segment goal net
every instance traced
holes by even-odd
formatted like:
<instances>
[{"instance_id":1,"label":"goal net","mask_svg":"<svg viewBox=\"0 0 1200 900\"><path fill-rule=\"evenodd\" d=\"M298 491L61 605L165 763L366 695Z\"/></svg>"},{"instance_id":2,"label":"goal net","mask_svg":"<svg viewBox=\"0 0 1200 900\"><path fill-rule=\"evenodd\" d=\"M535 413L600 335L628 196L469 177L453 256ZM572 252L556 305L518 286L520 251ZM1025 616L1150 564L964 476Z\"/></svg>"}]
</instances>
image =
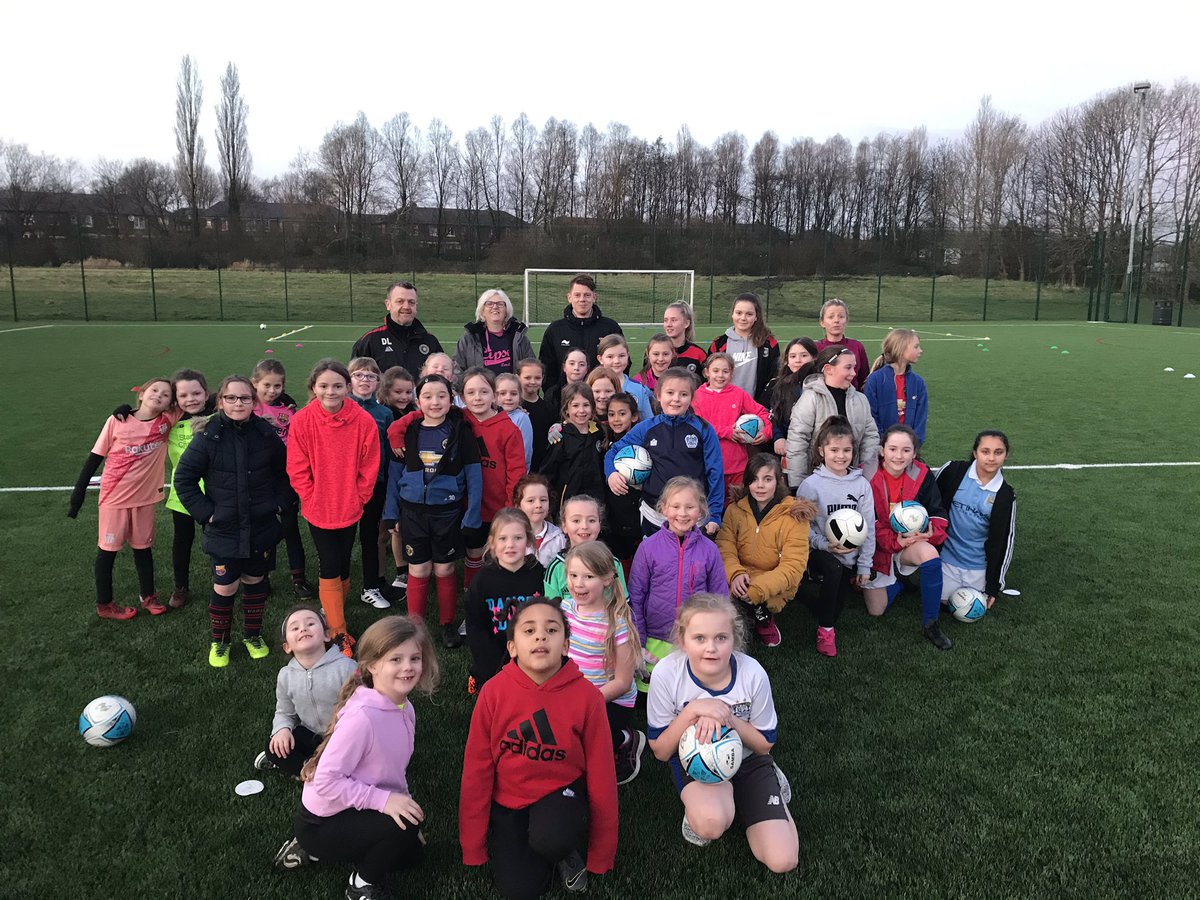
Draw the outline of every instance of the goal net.
<instances>
[{"instance_id":1,"label":"goal net","mask_svg":"<svg viewBox=\"0 0 1200 900\"><path fill-rule=\"evenodd\" d=\"M524 321L529 325L545 325L562 318L571 279L579 273L590 274L597 281L597 303L603 314L624 326L640 326L661 325L663 309L670 303L682 300L693 306L695 270L632 270L544 269L528 268L524 274Z\"/></svg>"}]
</instances>

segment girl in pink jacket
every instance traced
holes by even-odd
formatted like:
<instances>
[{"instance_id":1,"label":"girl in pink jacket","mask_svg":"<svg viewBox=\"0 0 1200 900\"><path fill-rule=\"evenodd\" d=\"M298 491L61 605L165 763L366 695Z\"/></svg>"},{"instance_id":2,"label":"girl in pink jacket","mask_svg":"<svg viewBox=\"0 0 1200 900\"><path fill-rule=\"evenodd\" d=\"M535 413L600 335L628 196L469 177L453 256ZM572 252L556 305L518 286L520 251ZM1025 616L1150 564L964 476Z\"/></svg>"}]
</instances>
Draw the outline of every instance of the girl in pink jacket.
<instances>
[{"instance_id":1,"label":"girl in pink jacket","mask_svg":"<svg viewBox=\"0 0 1200 900\"><path fill-rule=\"evenodd\" d=\"M713 427L719 439L723 461L727 504L729 500L729 489L741 483L749 456L746 448L751 445L764 443L770 439L772 430L768 410L757 402L745 391L732 383L733 361L728 353L718 352L708 357L703 369L708 383L698 388L693 399L693 410ZM738 419L747 413L760 419L759 434L753 439L734 427Z\"/></svg>"},{"instance_id":2,"label":"girl in pink jacket","mask_svg":"<svg viewBox=\"0 0 1200 900\"><path fill-rule=\"evenodd\" d=\"M415 688L431 694L438 680L437 658L429 634L421 623L408 617L392 616L375 621L363 634L357 646L358 668L343 686L326 737L302 769L303 791L292 837L279 850L273 863L280 869L295 869L316 860L352 865L346 897L357 900L381 896L388 872L414 864L421 858L424 841L420 832L425 813L413 798L405 773L415 745L415 713L408 697Z\"/></svg>"}]
</instances>

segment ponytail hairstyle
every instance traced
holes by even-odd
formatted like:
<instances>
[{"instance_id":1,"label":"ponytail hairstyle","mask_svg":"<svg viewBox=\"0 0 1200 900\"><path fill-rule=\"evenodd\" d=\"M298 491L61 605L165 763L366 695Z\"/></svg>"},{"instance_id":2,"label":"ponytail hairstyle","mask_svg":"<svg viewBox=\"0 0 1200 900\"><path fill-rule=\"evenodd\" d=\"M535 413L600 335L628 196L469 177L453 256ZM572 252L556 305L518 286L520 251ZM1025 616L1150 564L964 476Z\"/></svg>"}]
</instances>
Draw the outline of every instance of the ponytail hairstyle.
<instances>
[{"instance_id":1,"label":"ponytail hairstyle","mask_svg":"<svg viewBox=\"0 0 1200 900\"><path fill-rule=\"evenodd\" d=\"M728 365L731 375L735 368L735 364L731 355L725 352L716 352L709 355L703 365L703 374L707 379L709 366L715 361L723 361Z\"/></svg>"},{"instance_id":2,"label":"ponytail hairstyle","mask_svg":"<svg viewBox=\"0 0 1200 900\"><path fill-rule=\"evenodd\" d=\"M819 310L818 322L822 323L827 310L834 307L839 307L844 310L848 321L849 317L849 312L847 304L842 300L838 298L832 298L823 302Z\"/></svg>"},{"instance_id":3,"label":"ponytail hairstyle","mask_svg":"<svg viewBox=\"0 0 1200 900\"><path fill-rule=\"evenodd\" d=\"M687 323L684 334L684 338L686 342L693 342L695 337L694 316L691 306L686 301L680 300L669 304L664 308L664 313L669 310L673 310L677 311L686 319Z\"/></svg>"},{"instance_id":4,"label":"ponytail hairstyle","mask_svg":"<svg viewBox=\"0 0 1200 900\"><path fill-rule=\"evenodd\" d=\"M251 374L252 381L260 380L265 375L270 374L277 375L286 381L286 371L284 365L278 360L269 358L260 360L255 366Z\"/></svg>"},{"instance_id":5,"label":"ponytail hairstyle","mask_svg":"<svg viewBox=\"0 0 1200 900\"><path fill-rule=\"evenodd\" d=\"M174 384L170 379L163 377L152 377L136 388L138 395L138 403L134 408L135 410L139 408L142 394L149 389L149 387L156 383L165 383L170 387L172 400L170 406L174 406Z\"/></svg>"},{"instance_id":6,"label":"ponytail hairstyle","mask_svg":"<svg viewBox=\"0 0 1200 900\"><path fill-rule=\"evenodd\" d=\"M649 354L652 346L664 344L671 350L673 363L674 359L674 348L670 338L663 332L656 332L647 342L646 349L644 353L643 364L641 371L642 374L651 372L651 367ZM666 371L670 371L670 365L669 365Z\"/></svg>"},{"instance_id":7,"label":"ponytail hairstyle","mask_svg":"<svg viewBox=\"0 0 1200 900\"><path fill-rule=\"evenodd\" d=\"M914 330L903 328L898 328L889 332L882 342L881 349L881 355L874 360L870 371L873 372L899 361L905 352L920 338Z\"/></svg>"},{"instance_id":8,"label":"ponytail hairstyle","mask_svg":"<svg viewBox=\"0 0 1200 900\"><path fill-rule=\"evenodd\" d=\"M675 476L668 480L662 489L656 505L656 510L659 514L663 514L670 497L683 490L689 490L694 492L701 510L701 523L708 518L708 501L705 489L699 480L686 476Z\"/></svg>"},{"instance_id":9,"label":"ponytail hairstyle","mask_svg":"<svg viewBox=\"0 0 1200 900\"><path fill-rule=\"evenodd\" d=\"M763 468L771 468L775 472L776 480L776 488L773 501L777 503L791 494L778 458L773 453L761 452L753 456L748 462L743 475L741 484L734 485L730 489L730 503L735 502L741 498L749 496L749 488Z\"/></svg>"},{"instance_id":10,"label":"ponytail hairstyle","mask_svg":"<svg viewBox=\"0 0 1200 900\"><path fill-rule=\"evenodd\" d=\"M882 456L882 448L890 437L895 434L901 434L907 436L910 440L914 449L914 460L920 460L921 441L915 432L912 428L904 424L897 423L886 429L881 436L880 441L880 452Z\"/></svg>"},{"instance_id":11,"label":"ponytail hairstyle","mask_svg":"<svg viewBox=\"0 0 1200 900\"><path fill-rule=\"evenodd\" d=\"M844 437L850 439L854 445L854 433L848 419L842 416L834 415L826 419L819 429L810 451L810 468L814 470L824 464L823 453L823 448L831 439Z\"/></svg>"},{"instance_id":12,"label":"ponytail hairstyle","mask_svg":"<svg viewBox=\"0 0 1200 900\"><path fill-rule=\"evenodd\" d=\"M706 592L692 594L679 608L671 632L670 641L678 647L682 647L687 626L694 614L708 612L726 614L729 618L735 651L745 651L747 637L745 623L728 597Z\"/></svg>"},{"instance_id":13,"label":"ponytail hairstyle","mask_svg":"<svg viewBox=\"0 0 1200 900\"><path fill-rule=\"evenodd\" d=\"M310 396L315 396L313 392L315 384L319 377L327 371L331 371L343 378L349 391L350 375L346 366L337 359L325 358L317 362L311 372L307 381L307 386Z\"/></svg>"},{"instance_id":14,"label":"ponytail hairstyle","mask_svg":"<svg viewBox=\"0 0 1200 900\"><path fill-rule=\"evenodd\" d=\"M986 437L991 437L999 439L1003 444L1007 453L1011 451L1009 439L1005 433L999 430L993 429L985 429L977 434L972 447L972 455L977 450L982 439Z\"/></svg>"},{"instance_id":15,"label":"ponytail hairstyle","mask_svg":"<svg viewBox=\"0 0 1200 900\"><path fill-rule=\"evenodd\" d=\"M617 573L617 564L611 551L605 543L597 540L585 542L569 549L565 557L565 570L575 559L596 577L612 579L610 583L604 590L607 627L604 642L604 664L609 678L614 677L617 653L616 633L621 624L627 628L629 642L635 647L641 647L641 640L637 632L628 600Z\"/></svg>"},{"instance_id":16,"label":"ponytail hairstyle","mask_svg":"<svg viewBox=\"0 0 1200 900\"><path fill-rule=\"evenodd\" d=\"M302 768L301 780L306 782L312 780L320 759L337 725L340 713L346 702L360 686L374 687L369 667L383 658L396 647L410 640L417 640L422 656L422 672L415 689L431 695L436 688L440 676L436 652L429 634L423 622L406 616L388 616L373 623L359 638L356 648L358 666L342 687L332 714L330 724L319 746Z\"/></svg>"},{"instance_id":17,"label":"ponytail hairstyle","mask_svg":"<svg viewBox=\"0 0 1200 900\"><path fill-rule=\"evenodd\" d=\"M495 559L492 546L493 540L498 534L501 528L510 524L518 524L522 526L525 532L528 547L533 547L535 540L533 529L530 520L523 511L515 507L506 507L499 510L494 514L486 544L485 559Z\"/></svg>"}]
</instances>

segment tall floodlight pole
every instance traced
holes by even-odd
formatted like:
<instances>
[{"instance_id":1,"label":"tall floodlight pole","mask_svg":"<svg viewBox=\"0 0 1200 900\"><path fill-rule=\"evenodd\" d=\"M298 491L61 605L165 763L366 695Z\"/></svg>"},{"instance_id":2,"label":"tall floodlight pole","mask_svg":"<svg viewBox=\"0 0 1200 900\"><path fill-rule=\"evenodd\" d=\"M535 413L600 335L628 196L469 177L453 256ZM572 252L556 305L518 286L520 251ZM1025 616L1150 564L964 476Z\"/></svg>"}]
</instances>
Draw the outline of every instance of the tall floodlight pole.
<instances>
[{"instance_id":1,"label":"tall floodlight pole","mask_svg":"<svg viewBox=\"0 0 1200 900\"><path fill-rule=\"evenodd\" d=\"M1142 191L1144 183L1143 162L1141 158L1141 136L1144 120L1146 96L1152 85L1148 82L1138 82L1133 85L1133 90L1138 100L1138 120L1133 147L1136 164L1134 171L1137 178L1137 189L1134 191L1129 220L1130 233L1128 251L1126 275L1126 297L1125 320L1128 321L1133 289L1133 266L1135 237L1137 232L1137 222L1141 209Z\"/></svg>"}]
</instances>

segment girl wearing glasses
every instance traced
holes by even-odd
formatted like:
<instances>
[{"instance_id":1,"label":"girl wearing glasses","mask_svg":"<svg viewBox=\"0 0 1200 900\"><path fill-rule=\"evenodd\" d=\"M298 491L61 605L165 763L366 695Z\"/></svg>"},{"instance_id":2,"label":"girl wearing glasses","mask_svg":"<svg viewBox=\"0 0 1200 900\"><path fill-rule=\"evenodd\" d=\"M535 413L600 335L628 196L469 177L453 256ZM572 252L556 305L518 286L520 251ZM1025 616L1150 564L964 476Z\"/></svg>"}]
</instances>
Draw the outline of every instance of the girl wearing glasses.
<instances>
[{"instance_id":1,"label":"girl wearing glasses","mask_svg":"<svg viewBox=\"0 0 1200 900\"><path fill-rule=\"evenodd\" d=\"M312 400L293 417L289 435L287 469L291 484L299 496L318 554L319 576L318 593L333 639L349 657L355 642L347 629L344 606L349 590L351 560L356 526L374 492L381 460L380 439L374 418L353 402L348 402L350 376L346 366L334 359L319 360L307 381Z\"/></svg>"},{"instance_id":2,"label":"girl wearing glasses","mask_svg":"<svg viewBox=\"0 0 1200 900\"><path fill-rule=\"evenodd\" d=\"M381 463L372 496L365 506L358 527L363 573L362 601L378 609L387 609L391 602L382 594L383 578L380 570L382 544L386 540L390 545L390 535L381 535L380 527L387 486L386 478L389 453L386 442L387 430L394 418L391 409L376 398L381 378L380 370L375 360L369 357L356 357L349 362L351 398L372 417L378 427L381 451Z\"/></svg>"},{"instance_id":3,"label":"girl wearing glasses","mask_svg":"<svg viewBox=\"0 0 1200 900\"><path fill-rule=\"evenodd\" d=\"M242 641L252 659L264 658L270 651L260 634L267 595L266 577L270 554L282 535L278 515L289 502L285 446L270 423L254 414L255 388L244 376L228 376L217 390L217 412L202 425L181 457L175 473L175 489L188 512L204 528L202 546L212 559L213 587L209 603L211 638L208 662L219 669L229 664L234 597L241 586L243 619Z\"/></svg>"},{"instance_id":4,"label":"girl wearing glasses","mask_svg":"<svg viewBox=\"0 0 1200 900\"><path fill-rule=\"evenodd\" d=\"M464 325L465 332L458 342L454 357L455 376L473 367L483 367L496 374L514 372L517 361L537 356L528 337L526 324L514 318L511 300L503 290L489 289L482 293L477 304L474 321Z\"/></svg>"},{"instance_id":5,"label":"girl wearing glasses","mask_svg":"<svg viewBox=\"0 0 1200 900\"><path fill-rule=\"evenodd\" d=\"M852 466L861 467L865 478L869 480L879 466L880 437L867 400L854 386L857 366L854 352L846 347L830 346L820 351L813 363L813 373L804 379L802 392L792 412L786 444L788 480L794 490L812 471L810 456L813 443L821 427L830 416L838 415L847 419L853 432L853 449Z\"/></svg>"}]
</instances>

